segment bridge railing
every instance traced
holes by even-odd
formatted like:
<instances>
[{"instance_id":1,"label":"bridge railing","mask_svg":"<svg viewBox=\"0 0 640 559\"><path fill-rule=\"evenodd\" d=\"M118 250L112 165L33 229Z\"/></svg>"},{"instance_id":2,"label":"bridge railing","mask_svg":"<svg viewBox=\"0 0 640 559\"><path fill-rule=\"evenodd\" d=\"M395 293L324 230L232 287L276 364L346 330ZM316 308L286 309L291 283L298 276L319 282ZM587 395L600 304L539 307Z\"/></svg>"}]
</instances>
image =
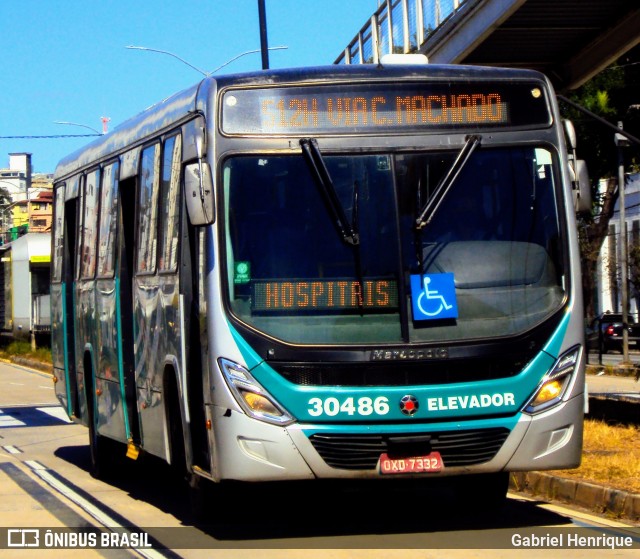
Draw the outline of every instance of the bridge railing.
<instances>
[{"instance_id":1,"label":"bridge railing","mask_svg":"<svg viewBox=\"0 0 640 559\"><path fill-rule=\"evenodd\" d=\"M386 54L415 53L426 40L444 21L455 13L467 0L385 0L373 15L335 61L336 64L378 63L380 57Z\"/></svg>"}]
</instances>

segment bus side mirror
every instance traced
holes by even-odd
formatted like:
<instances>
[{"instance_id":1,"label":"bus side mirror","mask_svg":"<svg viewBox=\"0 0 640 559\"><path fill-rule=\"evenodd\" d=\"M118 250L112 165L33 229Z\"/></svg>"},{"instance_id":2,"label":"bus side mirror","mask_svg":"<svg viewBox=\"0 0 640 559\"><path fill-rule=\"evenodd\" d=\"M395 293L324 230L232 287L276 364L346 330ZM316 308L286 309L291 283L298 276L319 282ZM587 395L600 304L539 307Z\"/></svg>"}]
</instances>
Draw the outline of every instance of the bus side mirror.
<instances>
[{"instance_id":1,"label":"bus side mirror","mask_svg":"<svg viewBox=\"0 0 640 559\"><path fill-rule=\"evenodd\" d=\"M576 213L581 214L590 213L592 209L592 205L591 190L588 172L585 160L569 160L572 177L572 188L573 192L574 206Z\"/></svg>"},{"instance_id":2,"label":"bus side mirror","mask_svg":"<svg viewBox=\"0 0 640 559\"><path fill-rule=\"evenodd\" d=\"M571 152L575 151L577 142L575 128L573 124L570 120L563 120L562 122L565 135L565 139L569 150Z\"/></svg>"},{"instance_id":3,"label":"bus side mirror","mask_svg":"<svg viewBox=\"0 0 640 559\"><path fill-rule=\"evenodd\" d=\"M591 190L586 162L583 160L577 160L576 151L577 138L574 125L570 120L563 120L562 122L566 142L569 153L568 155L573 195L574 207L577 214L591 213L592 205Z\"/></svg>"},{"instance_id":4,"label":"bus side mirror","mask_svg":"<svg viewBox=\"0 0 640 559\"><path fill-rule=\"evenodd\" d=\"M185 194L187 210L190 220L193 225L208 225L214 223L214 198L213 185L210 168L207 162L201 159L197 161L186 165L184 169L184 176Z\"/></svg>"}]
</instances>

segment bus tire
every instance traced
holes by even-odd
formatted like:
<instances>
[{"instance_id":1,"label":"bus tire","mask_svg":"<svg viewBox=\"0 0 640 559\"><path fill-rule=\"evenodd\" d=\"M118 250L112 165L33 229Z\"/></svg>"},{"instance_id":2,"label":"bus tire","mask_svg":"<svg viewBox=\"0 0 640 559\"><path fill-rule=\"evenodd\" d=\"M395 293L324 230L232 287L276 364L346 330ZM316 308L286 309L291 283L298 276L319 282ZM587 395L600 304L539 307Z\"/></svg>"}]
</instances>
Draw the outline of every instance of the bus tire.
<instances>
[{"instance_id":1,"label":"bus tire","mask_svg":"<svg viewBox=\"0 0 640 559\"><path fill-rule=\"evenodd\" d=\"M188 479L187 473L188 473L186 460L185 443L177 386L173 376L173 370L167 369L164 374L168 379L165 389L165 397L167 409L167 428L169 437L170 453L170 465L172 470L182 478Z\"/></svg>"},{"instance_id":2,"label":"bus tire","mask_svg":"<svg viewBox=\"0 0 640 559\"><path fill-rule=\"evenodd\" d=\"M88 424L89 430L90 464L90 472L91 476L97 479L105 479L109 471L109 452L107 439L98 433L95 409L95 401L93 395L93 387L89 386L87 393Z\"/></svg>"},{"instance_id":3,"label":"bus tire","mask_svg":"<svg viewBox=\"0 0 640 559\"><path fill-rule=\"evenodd\" d=\"M189 510L196 520L204 520L206 499L205 480L189 470L186 458L185 443L180 408L178 401L178 391L172 376L169 376L165 394L166 401L171 463L170 467L176 476L180 478L181 482L185 483L189 501ZM173 370L166 370L165 375L173 375Z\"/></svg>"},{"instance_id":4,"label":"bus tire","mask_svg":"<svg viewBox=\"0 0 640 559\"><path fill-rule=\"evenodd\" d=\"M188 480L188 491L190 512L195 522L202 522L208 520L208 510L207 505L210 501L210 495L212 482L209 481L194 473L190 473Z\"/></svg>"}]
</instances>

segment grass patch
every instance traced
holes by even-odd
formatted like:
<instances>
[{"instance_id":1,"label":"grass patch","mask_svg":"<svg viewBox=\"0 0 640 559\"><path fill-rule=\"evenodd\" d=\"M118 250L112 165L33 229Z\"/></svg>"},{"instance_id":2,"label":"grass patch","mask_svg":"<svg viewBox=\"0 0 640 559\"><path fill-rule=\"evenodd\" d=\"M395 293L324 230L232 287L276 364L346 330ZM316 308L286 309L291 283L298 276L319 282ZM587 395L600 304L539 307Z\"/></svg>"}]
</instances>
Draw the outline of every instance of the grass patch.
<instances>
[{"instance_id":1,"label":"grass patch","mask_svg":"<svg viewBox=\"0 0 640 559\"><path fill-rule=\"evenodd\" d=\"M17 356L27 358L46 363L52 363L51 350L47 347L39 347L34 351L33 351L29 342L23 341L12 341L7 345L0 348L0 358L6 359L10 359Z\"/></svg>"},{"instance_id":2,"label":"grass patch","mask_svg":"<svg viewBox=\"0 0 640 559\"><path fill-rule=\"evenodd\" d=\"M599 420L586 419L584 425L584 439L582 463L579 468L572 470L562 470L549 473L564 477L593 483L636 494L640 494L640 431L637 426L611 425Z\"/></svg>"}]
</instances>

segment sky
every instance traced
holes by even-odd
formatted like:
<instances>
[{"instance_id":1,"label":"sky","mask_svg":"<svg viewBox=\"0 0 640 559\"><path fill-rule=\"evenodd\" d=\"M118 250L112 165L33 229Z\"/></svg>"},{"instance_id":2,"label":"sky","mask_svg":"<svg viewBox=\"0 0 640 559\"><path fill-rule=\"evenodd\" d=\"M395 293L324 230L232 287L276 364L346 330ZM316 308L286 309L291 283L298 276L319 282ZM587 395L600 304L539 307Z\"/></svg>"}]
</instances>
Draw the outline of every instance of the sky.
<instances>
[{"instance_id":1,"label":"sky","mask_svg":"<svg viewBox=\"0 0 640 559\"><path fill-rule=\"evenodd\" d=\"M260 47L258 0L19 0L0 0L0 169L9 167L9 153L31 153L34 173L53 173L59 160L93 138L4 138L8 136L53 136L93 133L84 126L102 131L102 117L110 118L109 130L157 102L196 83L202 76L195 70L172 56L155 52L125 49L128 44L171 52L198 69L209 72L237 56ZM265 0L269 47L284 46L288 48L269 52L270 68L301 67L333 63L378 7L378 0ZM241 56L217 73L261 70L261 54L257 52ZM56 120L75 124L56 124Z\"/></svg>"}]
</instances>

